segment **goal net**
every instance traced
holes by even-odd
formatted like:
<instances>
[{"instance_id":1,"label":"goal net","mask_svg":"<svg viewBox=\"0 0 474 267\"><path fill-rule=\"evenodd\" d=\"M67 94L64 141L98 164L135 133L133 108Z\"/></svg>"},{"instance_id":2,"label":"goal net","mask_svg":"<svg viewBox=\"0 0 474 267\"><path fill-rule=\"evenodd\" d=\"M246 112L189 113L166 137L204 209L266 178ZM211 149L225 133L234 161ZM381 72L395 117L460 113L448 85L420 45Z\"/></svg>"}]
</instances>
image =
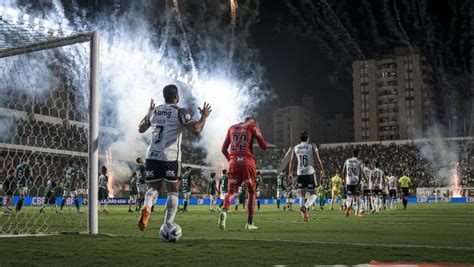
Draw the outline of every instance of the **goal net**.
<instances>
[{"instance_id":1,"label":"goal net","mask_svg":"<svg viewBox=\"0 0 474 267\"><path fill-rule=\"evenodd\" d=\"M97 85L97 33L77 33L66 31L60 27L38 19L31 19L26 15L16 13L12 10L0 9L0 16L0 193L0 234L24 234L70 232L97 232L97 201L88 201L88 197L97 199L96 190L92 190L97 184L97 138L98 134Z\"/></svg>"}]
</instances>

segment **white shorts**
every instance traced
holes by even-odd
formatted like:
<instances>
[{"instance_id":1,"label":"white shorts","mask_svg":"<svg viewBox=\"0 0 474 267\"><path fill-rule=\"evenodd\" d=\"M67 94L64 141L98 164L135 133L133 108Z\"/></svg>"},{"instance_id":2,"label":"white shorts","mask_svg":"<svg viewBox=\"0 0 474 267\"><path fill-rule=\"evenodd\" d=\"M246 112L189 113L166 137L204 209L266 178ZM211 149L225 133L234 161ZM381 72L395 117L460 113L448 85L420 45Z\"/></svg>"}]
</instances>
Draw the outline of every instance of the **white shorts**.
<instances>
[{"instance_id":1,"label":"white shorts","mask_svg":"<svg viewBox=\"0 0 474 267\"><path fill-rule=\"evenodd\" d=\"M148 185L146 184L140 184L138 185L137 186L137 190L139 194L141 193L145 194L148 190Z\"/></svg>"},{"instance_id":2,"label":"white shorts","mask_svg":"<svg viewBox=\"0 0 474 267\"><path fill-rule=\"evenodd\" d=\"M256 191L256 198L260 198L260 191Z\"/></svg>"},{"instance_id":3,"label":"white shorts","mask_svg":"<svg viewBox=\"0 0 474 267\"><path fill-rule=\"evenodd\" d=\"M133 201L136 201L137 199L137 195L130 195L129 199Z\"/></svg>"},{"instance_id":4,"label":"white shorts","mask_svg":"<svg viewBox=\"0 0 474 267\"><path fill-rule=\"evenodd\" d=\"M78 196L77 190L69 190L65 189L63 192L63 197L66 196L73 197L73 198Z\"/></svg>"},{"instance_id":5,"label":"white shorts","mask_svg":"<svg viewBox=\"0 0 474 267\"><path fill-rule=\"evenodd\" d=\"M183 193L183 197L185 200L189 200L190 198L191 192L185 192L187 193Z\"/></svg>"},{"instance_id":6,"label":"white shorts","mask_svg":"<svg viewBox=\"0 0 474 267\"><path fill-rule=\"evenodd\" d=\"M224 200L226 196L227 192L222 192L220 196L221 199Z\"/></svg>"},{"instance_id":7,"label":"white shorts","mask_svg":"<svg viewBox=\"0 0 474 267\"><path fill-rule=\"evenodd\" d=\"M28 191L28 187L26 186L24 187L20 187L19 189L19 193L22 195L27 195Z\"/></svg>"},{"instance_id":8,"label":"white shorts","mask_svg":"<svg viewBox=\"0 0 474 267\"><path fill-rule=\"evenodd\" d=\"M283 197L283 190L277 190L277 193L276 198L279 199Z\"/></svg>"}]
</instances>

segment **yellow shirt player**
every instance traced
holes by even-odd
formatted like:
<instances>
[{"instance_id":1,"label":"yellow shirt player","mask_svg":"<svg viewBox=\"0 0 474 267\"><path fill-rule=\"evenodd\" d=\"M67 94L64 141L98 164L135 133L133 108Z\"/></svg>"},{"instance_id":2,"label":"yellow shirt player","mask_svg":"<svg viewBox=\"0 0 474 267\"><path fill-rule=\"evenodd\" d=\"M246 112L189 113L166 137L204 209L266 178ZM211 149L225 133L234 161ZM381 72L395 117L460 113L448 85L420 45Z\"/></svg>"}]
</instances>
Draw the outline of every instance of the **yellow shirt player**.
<instances>
[{"instance_id":1,"label":"yellow shirt player","mask_svg":"<svg viewBox=\"0 0 474 267\"><path fill-rule=\"evenodd\" d=\"M402 192L403 200L402 199L404 209L408 208L407 207L409 192L410 189L412 185L411 179L408 177L406 173L398 180L398 182L399 184Z\"/></svg>"},{"instance_id":2,"label":"yellow shirt player","mask_svg":"<svg viewBox=\"0 0 474 267\"><path fill-rule=\"evenodd\" d=\"M338 197L341 208L342 210L342 195L340 189L342 182L342 180L340 176L339 175L339 171L338 173L337 171L335 176L331 178L331 182L332 186L331 191L331 200L330 209L333 210L333 205L336 197Z\"/></svg>"}]
</instances>

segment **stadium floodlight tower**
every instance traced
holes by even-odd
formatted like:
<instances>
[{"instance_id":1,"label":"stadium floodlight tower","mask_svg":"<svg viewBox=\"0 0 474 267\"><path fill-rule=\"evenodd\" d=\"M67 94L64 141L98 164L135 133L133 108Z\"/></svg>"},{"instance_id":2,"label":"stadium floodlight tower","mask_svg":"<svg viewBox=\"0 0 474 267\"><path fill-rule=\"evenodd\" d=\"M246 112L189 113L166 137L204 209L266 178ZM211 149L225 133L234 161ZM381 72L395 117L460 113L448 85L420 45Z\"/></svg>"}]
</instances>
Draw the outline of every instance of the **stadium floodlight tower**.
<instances>
[{"instance_id":1,"label":"stadium floodlight tower","mask_svg":"<svg viewBox=\"0 0 474 267\"><path fill-rule=\"evenodd\" d=\"M0 176L4 177L12 171L13 177L10 188L2 188L3 192L11 191L10 203L7 197L1 200L11 207L4 210L5 216L0 216L0 234L21 234L67 232L86 232L93 234L98 233L99 116L99 31L75 33L58 25L22 14L16 10L0 7ZM18 168L26 160L29 170L23 185L15 185L19 179ZM85 205L87 199L87 212L83 212Z\"/></svg>"}]
</instances>

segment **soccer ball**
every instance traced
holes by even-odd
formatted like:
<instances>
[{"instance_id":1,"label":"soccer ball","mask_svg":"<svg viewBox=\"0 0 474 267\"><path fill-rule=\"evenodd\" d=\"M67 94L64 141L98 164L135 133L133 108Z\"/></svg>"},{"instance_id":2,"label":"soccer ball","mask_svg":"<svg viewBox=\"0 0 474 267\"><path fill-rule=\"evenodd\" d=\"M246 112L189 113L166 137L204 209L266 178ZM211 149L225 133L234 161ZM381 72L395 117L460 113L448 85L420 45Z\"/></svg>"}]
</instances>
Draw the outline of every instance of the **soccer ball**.
<instances>
[{"instance_id":1,"label":"soccer ball","mask_svg":"<svg viewBox=\"0 0 474 267\"><path fill-rule=\"evenodd\" d=\"M163 223L160 229L160 235L161 239L165 242L176 242L182 236L182 232L181 228L178 224L174 223L173 225L170 225L166 223Z\"/></svg>"}]
</instances>

